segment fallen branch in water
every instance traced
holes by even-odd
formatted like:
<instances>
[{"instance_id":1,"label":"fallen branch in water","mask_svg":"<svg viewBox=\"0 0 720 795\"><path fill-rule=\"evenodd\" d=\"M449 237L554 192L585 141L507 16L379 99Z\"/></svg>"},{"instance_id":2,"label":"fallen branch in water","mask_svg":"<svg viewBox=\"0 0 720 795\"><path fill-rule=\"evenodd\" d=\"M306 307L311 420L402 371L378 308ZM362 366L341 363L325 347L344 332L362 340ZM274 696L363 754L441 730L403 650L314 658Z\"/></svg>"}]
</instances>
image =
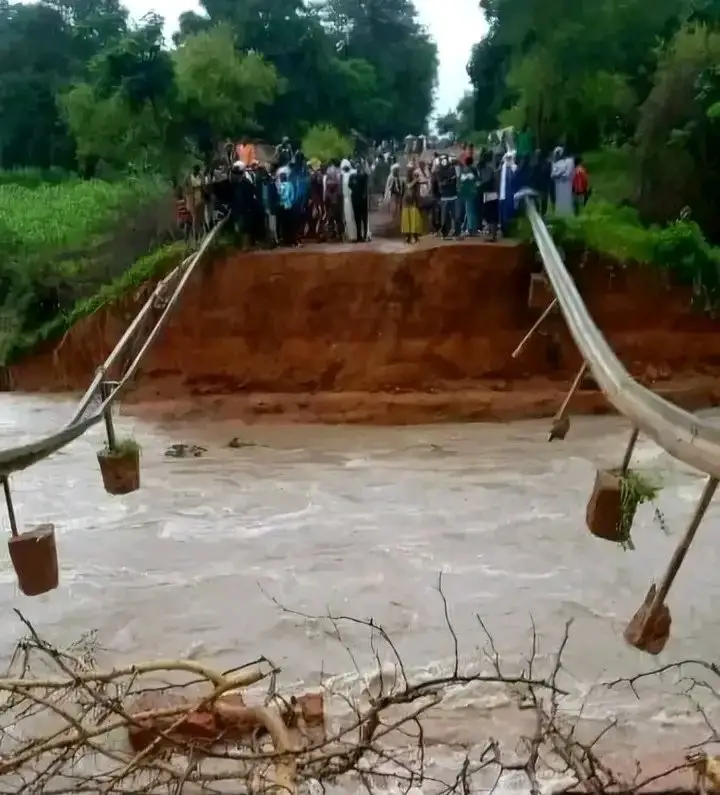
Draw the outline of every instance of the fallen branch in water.
<instances>
[{"instance_id":1,"label":"fallen branch in water","mask_svg":"<svg viewBox=\"0 0 720 795\"><path fill-rule=\"evenodd\" d=\"M639 771L628 781L604 762L597 745L614 729L614 721L589 741L580 740L578 727L583 711L568 711L560 680L570 627L568 623L549 670L541 675L537 633L533 627L529 658L515 670L506 670L489 630L478 616L487 649L483 659L463 664L440 577L438 591L453 651L448 671L420 679L411 677L390 635L376 622L348 616L310 616L278 605L280 609L303 620L327 621L362 679L361 669L341 633L345 625L367 629L376 671L359 694L338 693L327 686L321 691L283 698L277 690L278 667L264 657L223 673L194 661L162 660L103 671L97 669L98 640L92 633L66 651L47 643L20 613L29 635L19 644L6 675L0 679L0 795L95 793L253 793L285 790L293 793L313 780L324 787L347 780L353 793L361 788L370 793L392 785L406 792L412 787L440 795L494 792L505 775L523 776L525 791L538 795L549 774L564 778L563 792L637 792L667 775L672 769L642 779ZM474 736L472 742L454 745L456 772L450 777L437 771L427 749L442 743L432 738L433 719L451 692L476 686L502 688L532 721L518 748L507 748L495 738ZM348 716L343 722L327 720L326 706L331 698L342 703ZM635 683L669 668L610 683L613 688ZM694 768L702 779L704 769L696 756L678 768ZM716 666L699 662L715 675L720 675Z\"/></svg>"}]
</instances>

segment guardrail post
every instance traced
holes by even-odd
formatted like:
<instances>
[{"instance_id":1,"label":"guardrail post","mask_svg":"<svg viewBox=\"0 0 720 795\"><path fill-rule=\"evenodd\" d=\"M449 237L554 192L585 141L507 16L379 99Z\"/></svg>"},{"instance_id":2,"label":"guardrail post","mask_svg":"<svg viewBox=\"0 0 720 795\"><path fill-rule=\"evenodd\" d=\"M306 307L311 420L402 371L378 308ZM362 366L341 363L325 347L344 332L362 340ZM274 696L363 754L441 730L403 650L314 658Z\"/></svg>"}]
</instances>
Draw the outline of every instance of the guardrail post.
<instances>
[{"instance_id":1,"label":"guardrail post","mask_svg":"<svg viewBox=\"0 0 720 795\"><path fill-rule=\"evenodd\" d=\"M103 415L106 431L108 443L108 449L112 451L117 450L117 441L113 423L112 412L112 405L108 404L103 411ZM102 401L105 402L111 393L111 386L110 382L104 381L100 385L100 392Z\"/></svg>"},{"instance_id":2,"label":"guardrail post","mask_svg":"<svg viewBox=\"0 0 720 795\"><path fill-rule=\"evenodd\" d=\"M18 531L16 518L12 498L8 476L3 476L2 480L4 493L8 514L10 524L11 534L14 538L18 536Z\"/></svg>"}]
</instances>

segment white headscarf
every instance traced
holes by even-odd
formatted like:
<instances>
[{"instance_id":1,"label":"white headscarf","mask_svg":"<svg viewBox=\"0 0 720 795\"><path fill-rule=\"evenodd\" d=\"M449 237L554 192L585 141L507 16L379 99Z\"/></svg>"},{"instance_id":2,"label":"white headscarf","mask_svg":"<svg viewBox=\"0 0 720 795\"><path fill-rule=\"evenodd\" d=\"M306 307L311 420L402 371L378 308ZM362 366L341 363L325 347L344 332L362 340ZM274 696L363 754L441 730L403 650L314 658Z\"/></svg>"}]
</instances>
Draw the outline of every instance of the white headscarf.
<instances>
[{"instance_id":1,"label":"white headscarf","mask_svg":"<svg viewBox=\"0 0 720 795\"><path fill-rule=\"evenodd\" d=\"M351 169L351 165L349 160L347 159L343 159L341 163L341 170L344 171L348 171Z\"/></svg>"}]
</instances>

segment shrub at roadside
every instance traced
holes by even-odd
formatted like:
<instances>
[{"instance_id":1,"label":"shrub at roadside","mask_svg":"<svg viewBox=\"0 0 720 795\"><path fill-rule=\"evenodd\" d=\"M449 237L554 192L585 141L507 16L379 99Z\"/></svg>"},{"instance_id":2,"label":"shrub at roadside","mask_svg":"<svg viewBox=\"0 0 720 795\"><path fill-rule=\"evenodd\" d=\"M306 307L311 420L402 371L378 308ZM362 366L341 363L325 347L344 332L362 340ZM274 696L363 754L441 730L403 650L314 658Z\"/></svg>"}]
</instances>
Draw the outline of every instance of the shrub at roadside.
<instances>
[{"instance_id":1,"label":"shrub at roadside","mask_svg":"<svg viewBox=\"0 0 720 795\"><path fill-rule=\"evenodd\" d=\"M690 220L679 219L663 227L642 225L637 212L633 207L616 205L593 198L580 215L567 217L550 216L547 222L556 244L572 258L581 257L585 252L593 251L612 259L622 266L633 263L648 265L665 269L672 274L674 282L693 287L693 303L698 309L715 314L720 308L720 248L713 246L707 241L698 225ZM519 228L522 239L531 243L532 237L527 221L522 221Z\"/></svg>"},{"instance_id":2,"label":"shrub at roadside","mask_svg":"<svg viewBox=\"0 0 720 795\"><path fill-rule=\"evenodd\" d=\"M0 328L0 365L8 364L31 352L42 343L58 338L79 321L105 306L112 304L134 289L148 281L161 279L180 263L186 253L186 245L182 242L176 242L163 246L137 261L112 282L105 284L89 297L77 301L69 311L56 313L52 318L38 326L24 329L16 328Z\"/></svg>"},{"instance_id":3,"label":"shrub at roadside","mask_svg":"<svg viewBox=\"0 0 720 795\"><path fill-rule=\"evenodd\" d=\"M324 162L336 159L341 159L351 156L353 149L353 145L351 141L343 136L338 130L331 126L325 125L319 125L310 128L302 140L302 151L307 159L317 159Z\"/></svg>"}]
</instances>

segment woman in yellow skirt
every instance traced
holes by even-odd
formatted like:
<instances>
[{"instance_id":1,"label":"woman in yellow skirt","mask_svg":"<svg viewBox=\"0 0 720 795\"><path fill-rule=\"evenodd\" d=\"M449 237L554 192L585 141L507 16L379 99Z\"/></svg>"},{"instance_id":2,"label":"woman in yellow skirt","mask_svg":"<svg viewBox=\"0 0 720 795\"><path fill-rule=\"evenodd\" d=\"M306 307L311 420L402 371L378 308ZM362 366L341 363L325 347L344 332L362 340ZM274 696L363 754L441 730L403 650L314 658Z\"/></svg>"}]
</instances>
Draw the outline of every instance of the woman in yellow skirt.
<instances>
[{"instance_id":1,"label":"woman in yellow skirt","mask_svg":"<svg viewBox=\"0 0 720 795\"><path fill-rule=\"evenodd\" d=\"M420 202L419 180L417 179L413 168L408 168L406 179L403 184L402 192L401 232L405 237L407 243L418 242L421 234L423 233L423 224L422 217L419 206Z\"/></svg>"}]
</instances>

